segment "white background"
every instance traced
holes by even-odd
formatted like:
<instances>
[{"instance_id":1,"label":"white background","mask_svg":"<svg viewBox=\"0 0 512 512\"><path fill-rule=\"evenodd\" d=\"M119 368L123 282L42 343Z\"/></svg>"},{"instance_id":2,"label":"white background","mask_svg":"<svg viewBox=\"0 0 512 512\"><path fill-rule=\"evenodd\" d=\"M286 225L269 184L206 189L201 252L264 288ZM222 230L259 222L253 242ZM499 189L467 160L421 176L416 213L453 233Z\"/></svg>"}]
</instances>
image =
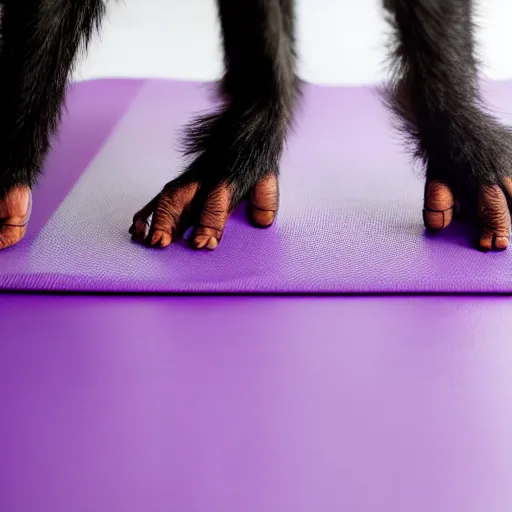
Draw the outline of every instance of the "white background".
<instances>
[{"instance_id":1,"label":"white background","mask_svg":"<svg viewBox=\"0 0 512 512\"><path fill-rule=\"evenodd\" d=\"M80 60L74 76L76 80L106 77L148 77L196 80L211 80L219 77L222 62L220 53L219 34L214 0L111 0L100 37L95 39L86 58ZM382 17L381 0L298 0L298 36L300 63L299 72L302 78L312 82L328 84L369 84L379 82L386 76L385 53L382 47L388 28ZM478 39L485 75L497 79L512 78L512 0L479 0Z\"/></svg>"}]
</instances>

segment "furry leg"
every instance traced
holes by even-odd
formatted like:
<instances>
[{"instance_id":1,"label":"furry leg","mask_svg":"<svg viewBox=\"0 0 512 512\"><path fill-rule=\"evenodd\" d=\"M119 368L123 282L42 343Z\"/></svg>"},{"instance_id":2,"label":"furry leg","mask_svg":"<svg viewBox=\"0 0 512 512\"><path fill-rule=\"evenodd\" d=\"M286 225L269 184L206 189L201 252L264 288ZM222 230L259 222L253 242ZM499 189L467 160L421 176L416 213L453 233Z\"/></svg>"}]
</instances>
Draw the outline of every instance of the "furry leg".
<instances>
[{"instance_id":1,"label":"furry leg","mask_svg":"<svg viewBox=\"0 0 512 512\"><path fill-rule=\"evenodd\" d=\"M2 5L2 20L0 34L2 45L0 51L0 124L0 249L13 245L23 238L28 220L32 188L41 172L49 148L51 135L57 130L68 77L76 55L81 45L88 42L104 11L104 0L3 0Z\"/></svg>"},{"instance_id":2,"label":"furry leg","mask_svg":"<svg viewBox=\"0 0 512 512\"><path fill-rule=\"evenodd\" d=\"M285 140L292 121L294 108L298 94L298 80L295 73L294 28L293 5L292 0L217 0L223 37L225 73L220 85L221 105L217 110L195 120L187 127L185 139L185 153L194 159L181 176L166 185L161 193L149 204L135 215L131 231L135 240L147 240L152 246L167 247L190 225L195 226L190 244L197 249L215 249L220 241L230 212L244 198L250 198L249 219L257 227L268 227L273 223L278 206L278 168ZM148 230L150 215L153 220Z\"/></svg>"},{"instance_id":3,"label":"furry leg","mask_svg":"<svg viewBox=\"0 0 512 512\"><path fill-rule=\"evenodd\" d=\"M487 250L493 248L504 249L508 244L510 221L506 198L503 190L512 171L512 141L510 129L504 127L487 112L478 89L477 61L475 53L472 0L387 0L387 7L392 13L396 37L393 51L394 59L393 76L387 92L388 105L396 116L413 153L426 167L426 180L424 218L427 229L437 230L446 227L452 219L455 199L460 200L477 216L480 227L480 247Z\"/></svg>"}]
</instances>

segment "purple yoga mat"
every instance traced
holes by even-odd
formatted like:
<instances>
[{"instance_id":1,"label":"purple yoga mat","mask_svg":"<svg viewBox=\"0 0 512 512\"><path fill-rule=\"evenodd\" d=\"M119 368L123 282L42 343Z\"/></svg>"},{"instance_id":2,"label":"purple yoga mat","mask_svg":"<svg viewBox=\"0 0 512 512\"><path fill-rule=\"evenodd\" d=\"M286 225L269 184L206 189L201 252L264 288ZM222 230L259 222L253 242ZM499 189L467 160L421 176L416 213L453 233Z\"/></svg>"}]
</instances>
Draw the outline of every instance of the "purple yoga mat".
<instances>
[{"instance_id":1,"label":"purple yoga mat","mask_svg":"<svg viewBox=\"0 0 512 512\"><path fill-rule=\"evenodd\" d=\"M484 255L471 248L468 233L457 224L433 239L424 234L421 215L423 183L419 172L413 168L389 122L387 113L372 89L307 86L296 133L291 138L282 165L282 204L277 223L267 231L251 229L240 212L234 213L218 251L198 254L181 243L165 251L150 250L131 243L128 230L133 214L182 169L177 143L181 127L197 112L209 108L210 88L205 84L169 81L117 81L83 83L72 87L61 133L47 164L46 177L34 197L34 216L27 238L21 244L0 254L0 287L4 289L137 292L320 292L343 293L406 292L512 292L512 251ZM486 93L505 122L512 122L512 82L488 84Z\"/></svg>"}]
</instances>

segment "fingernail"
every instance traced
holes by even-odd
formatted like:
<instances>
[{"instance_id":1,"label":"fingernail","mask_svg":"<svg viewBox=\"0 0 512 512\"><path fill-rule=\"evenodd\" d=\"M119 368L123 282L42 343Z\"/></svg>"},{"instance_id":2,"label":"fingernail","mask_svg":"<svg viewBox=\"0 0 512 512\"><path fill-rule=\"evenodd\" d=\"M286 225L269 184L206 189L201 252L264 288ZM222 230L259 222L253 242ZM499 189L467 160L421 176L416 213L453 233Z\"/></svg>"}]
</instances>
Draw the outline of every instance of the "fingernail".
<instances>
[{"instance_id":1,"label":"fingernail","mask_svg":"<svg viewBox=\"0 0 512 512\"><path fill-rule=\"evenodd\" d=\"M212 250L216 249L218 245L218 241L215 237L211 237L207 245L207 249Z\"/></svg>"},{"instance_id":2,"label":"fingernail","mask_svg":"<svg viewBox=\"0 0 512 512\"><path fill-rule=\"evenodd\" d=\"M509 238L504 236L497 236L495 239L495 245L496 249L502 250L507 248L509 244Z\"/></svg>"}]
</instances>

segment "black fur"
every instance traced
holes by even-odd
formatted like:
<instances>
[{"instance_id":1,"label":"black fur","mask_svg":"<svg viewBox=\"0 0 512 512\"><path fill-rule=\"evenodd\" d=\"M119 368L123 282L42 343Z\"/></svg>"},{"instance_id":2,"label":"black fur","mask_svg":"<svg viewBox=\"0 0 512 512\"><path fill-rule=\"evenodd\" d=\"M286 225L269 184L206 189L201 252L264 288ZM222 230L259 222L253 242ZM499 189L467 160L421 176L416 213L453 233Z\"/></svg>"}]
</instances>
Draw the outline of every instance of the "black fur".
<instances>
[{"instance_id":1,"label":"black fur","mask_svg":"<svg viewBox=\"0 0 512 512\"><path fill-rule=\"evenodd\" d=\"M200 181L206 193L220 183L226 182L235 187L231 202L236 205L259 179L270 173L278 173L280 160L286 135L293 120L293 108L299 91L295 68L293 0L218 0L218 5L223 37L225 72L219 90L223 103L217 111L193 121L186 129L184 141L185 154L196 157L180 179L174 182L172 186L188 181Z\"/></svg>"},{"instance_id":2,"label":"black fur","mask_svg":"<svg viewBox=\"0 0 512 512\"><path fill-rule=\"evenodd\" d=\"M387 103L398 119L414 156L423 162L427 175L427 181L439 179L450 183L454 189L467 189L478 184L501 184L504 177L512 174L512 148L510 131L495 120L486 110L478 89L478 63L475 53L473 0L387 0L386 6L391 13L395 32L391 55L393 64L391 81L387 89Z\"/></svg>"},{"instance_id":3,"label":"black fur","mask_svg":"<svg viewBox=\"0 0 512 512\"><path fill-rule=\"evenodd\" d=\"M2 10L0 40L0 197L16 185L25 184L33 186L42 168L49 146L50 137L57 129L68 76L81 45L87 45L94 30L98 25L105 8L103 0L0 0Z\"/></svg>"},{"instance_id":4,"label":"black fur","mask_svg":"<svg viewBox=\"0 0 512 512\"><path fill-rule=\"evenodd\" d=\"M396 35L392 50L393 72L385 100L398 119L414 155L424 163L428 179L447 180L456 188L501 182L503 177L511 175L512 152L509 132L487 113L478 92L476 60L474 46L472 0L384 0L385 7L390 11ZM278 173L280 159L301 88L295 72L294 0L218 0L224 47L225 73L219 88L220 105L218 109L192 122L186 129L184 141L185 153L192 157L190 165L173 185L198 180L206 190L226 181L234 186L233 202L237 203L260 178L269 173ZM0 0L2 16L0 63L0 197L17 184L34 184L43 165L51 136L57 128L67 80L78 50L86 46L105 9L104 0Z\"/></svg>"}]
</instances>

